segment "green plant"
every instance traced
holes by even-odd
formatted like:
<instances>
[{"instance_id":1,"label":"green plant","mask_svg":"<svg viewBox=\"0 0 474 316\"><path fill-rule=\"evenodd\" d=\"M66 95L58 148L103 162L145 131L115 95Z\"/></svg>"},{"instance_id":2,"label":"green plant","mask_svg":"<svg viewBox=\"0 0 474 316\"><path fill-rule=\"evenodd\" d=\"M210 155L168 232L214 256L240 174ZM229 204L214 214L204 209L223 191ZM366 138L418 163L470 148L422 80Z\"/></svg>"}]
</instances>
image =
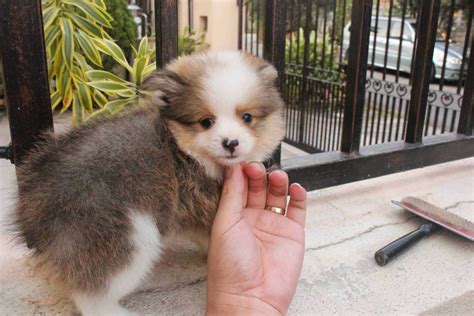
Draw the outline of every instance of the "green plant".
<instances>
[{"instance_id":1,"label":"green plant","mask_svg":"<svg viewBox=\"0 0 474 316\"><path fill-rule=\"evenodd\" d=\"M134 59L131 65L124 51L111 37L104 29L111 28L113 19L106 11L105 0L43 0L43 20L45 31L45 39L48 58L48 73L51 84L51 98L53 110L61 104L61 113L72 108L72 114L73 126L84 121L119 112L127 105L134 103L142 92L138 88L144 78L156 68L155 60L157 51L148 47L148 40L145 36L141 41L137 50L131 45ZM206 46L203 35L198 36L187 28L184 33L179 36L179 55L189 54ZM103 56L109 57L116 63L125 69L131 76L130 82L109 71L103 69Z\"/></svg>"},{"instance_id":2,"label":"green plant","mask_svg":"<svg viewBox=\"0 0 474 316\"><path fill-rule=\"evenodd\" d=\"M133 43L134 43L137 36L137 27L130 12L127 8L127 0L104 0L108 12L113 19L111 22L112 29L108 30L108 34L115 40L117 44L123 51L128 60L131 56ZM103 63L105 69L110 71L116 64L112 57L105 56Z\"/></svg>"},{"instance_id":3,"label":"green plant","mask_svg":"<svg viewBox=\"0 0 474 316\"><path fill-rule=\"evenodd\" d=\"M116 50L116 46L109 35L103 30L110 27L112 18L106 11L105 3L101 0L43 0L43 20L45 32L45 41L49 64L48 73L52 88L51 99L53 109L62 104L61 111L63 112L72 107L73 115L73 124L78 124L94 111L94 106L103 107L108 101L105 95L99 91L92 89L86 83L88 79L85 74L92 69L91 64L102 68L102 59L100 53ZM102 46L99 49L99 42Z\"/></svg>"},{"instance_id":4,"label":"green plant","mask_svg":"<svg viewBox=\"0 0 474 316\"><path fill-rule=\"evenodd\" d=\"M287 36L285 48L285 60L291 64L296 65L302 65L303 63L305 49L305 45L308 45L308 65L313 66L313 65L317 68L328 70L336 70L338 66L336 62L332 59L338 55L333 51L334 56L331 56L331 39L328 33L324 39L319 36L317 39L315 31L311 31L309 35L309 43L305 44L304 32L303 28L299 28L299 33L295 32L291 38Z\"/></svg>"},{"instance_id":5,"label":"green plant","mask_svg":"<svg viewBox=\"0 0 474 316\"><path fill-rule=\"evenodd\" d=\"M90 81L87 83L89 87L100 91L111 98L102 108L87 118L87 120L109 115L114 114L120 111L127 105L135 103L142 92L139 87L145 77L156 69L156 63L152 61L154 50L148 48L148 37L143 37L137 50L132 47L134 55L134 60L133 65L129 64L119 46L108 40L103 40L103 43L96 41L99 49L110 56L119 64L125 68L131 75L132 81L127 81L110 72L103 70L90 70L86 72L86 76Z\"/></svg>"},{"instance_id":6,"label":"green plant","mask_svg":"<svg viewBox=\"0 0 474 316\"><path fill-rule=\"evenodd\" d=\"M198 50L204 49L210 46L204 41L205 33L201 33L199 36L194 30L190 30L188 26L185 26L183 34L179 34L178 39L178 52L180 56L190 54Z\"/></svg>"}]
</instances>

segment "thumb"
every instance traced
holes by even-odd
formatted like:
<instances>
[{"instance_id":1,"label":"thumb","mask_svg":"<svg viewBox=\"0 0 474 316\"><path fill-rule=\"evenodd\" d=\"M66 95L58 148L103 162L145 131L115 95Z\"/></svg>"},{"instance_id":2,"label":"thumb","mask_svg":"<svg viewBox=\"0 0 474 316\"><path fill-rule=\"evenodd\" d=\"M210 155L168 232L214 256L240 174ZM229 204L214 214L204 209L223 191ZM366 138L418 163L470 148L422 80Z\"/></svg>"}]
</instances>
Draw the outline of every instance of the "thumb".
<instances>
[{"instance_id":1,"label":"thumb","mask_svg":"<svg viewBox=\"0 0 474 316\"><path fill-rule=\"evenodd\" d=\"M224 216L232 216L230 217L236 216L240 218L243 206L244 196L246 192L245 179L242 169L241 165L238 164L230 167L226 170L225 178L221 195L217 216L221 217Z\"/></svg>"}]
</instances>

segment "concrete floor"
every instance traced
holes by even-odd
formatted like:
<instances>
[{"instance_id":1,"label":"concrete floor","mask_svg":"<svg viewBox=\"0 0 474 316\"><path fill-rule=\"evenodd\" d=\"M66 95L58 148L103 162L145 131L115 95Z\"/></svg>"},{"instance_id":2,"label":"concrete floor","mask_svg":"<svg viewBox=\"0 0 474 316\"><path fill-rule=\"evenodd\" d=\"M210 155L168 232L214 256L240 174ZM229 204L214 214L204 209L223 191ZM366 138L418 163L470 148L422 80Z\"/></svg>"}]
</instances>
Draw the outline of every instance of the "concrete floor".
<instances>
[{"instance_id":1,"label":"concrete floor","mask_svg":"<svg viewBox=\"0 0 474 316\"><path fill-rule=\"evenodd\" d=\"M472 315L474 311L474 244L448 231L442 230L423 240L385 267L379 267L373 259L374 252L391 241L415 229L422 221L389 202L407 195L412 195L428 199L443 208L461 202L468 204L474 203L474 157L449 163L321 190L310 192L306 236L306 252L303 270L297 291L289 311L289 315L388 315ZM14 167L6 161L0 161L0 283L0 315L49 315L70 314L73 308L69 300L50 286L48 280L38 274L28 259L27 251L24 247L12 244L8 228L3 225L7 222L9 206L9 193L15 185ZM168 252L165 261L156 266L156 271L140 291L124 299L123 304L142 315L202 315L205 308L206 269L204 256L192 245L178 240L176 250ZM0 115L0 144L8 143L8 136ZM299 154L290 148L289 153Z\"/></svg>"}]
</instances>

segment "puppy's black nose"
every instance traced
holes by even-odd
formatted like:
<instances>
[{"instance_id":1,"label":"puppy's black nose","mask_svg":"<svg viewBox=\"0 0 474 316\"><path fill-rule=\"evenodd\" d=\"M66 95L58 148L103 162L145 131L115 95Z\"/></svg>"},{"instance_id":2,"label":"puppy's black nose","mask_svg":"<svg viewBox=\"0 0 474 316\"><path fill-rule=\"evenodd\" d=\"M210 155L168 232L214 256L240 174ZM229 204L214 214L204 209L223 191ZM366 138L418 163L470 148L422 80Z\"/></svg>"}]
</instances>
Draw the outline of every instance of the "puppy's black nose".
<instances>
[{"instance_id":1,"label":"puppy's black nose","mask_svg":"<svg viewBox=\"0 0 474 316\"><path fill-rule=\"evenodd\" d=\"M235 146L236 148L239 144L239 141L237 139L229 141L227 138L225 138L222 143L224 149L228 150L231 154L235 151Z\"/></svg>"}]
</instances>

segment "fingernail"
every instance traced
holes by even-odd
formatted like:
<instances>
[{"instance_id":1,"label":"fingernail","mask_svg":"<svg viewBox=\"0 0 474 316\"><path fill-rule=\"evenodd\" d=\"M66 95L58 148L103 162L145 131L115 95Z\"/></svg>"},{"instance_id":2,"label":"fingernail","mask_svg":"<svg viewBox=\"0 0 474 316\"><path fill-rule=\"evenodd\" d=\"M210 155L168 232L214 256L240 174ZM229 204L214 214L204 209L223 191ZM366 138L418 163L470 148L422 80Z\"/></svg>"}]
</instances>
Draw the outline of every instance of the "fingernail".
<instances>
[{"instance_id":1,"label":"fingernail","mask_svg":"<svg viewBox=\"0 0 474 316\"><path fill-rule=\"evenodd\" d=\"M302 189L305 190L303 186L301 184L297 183L293 183L292 186L297 186Z\"/></svg>"}]
</instances>

